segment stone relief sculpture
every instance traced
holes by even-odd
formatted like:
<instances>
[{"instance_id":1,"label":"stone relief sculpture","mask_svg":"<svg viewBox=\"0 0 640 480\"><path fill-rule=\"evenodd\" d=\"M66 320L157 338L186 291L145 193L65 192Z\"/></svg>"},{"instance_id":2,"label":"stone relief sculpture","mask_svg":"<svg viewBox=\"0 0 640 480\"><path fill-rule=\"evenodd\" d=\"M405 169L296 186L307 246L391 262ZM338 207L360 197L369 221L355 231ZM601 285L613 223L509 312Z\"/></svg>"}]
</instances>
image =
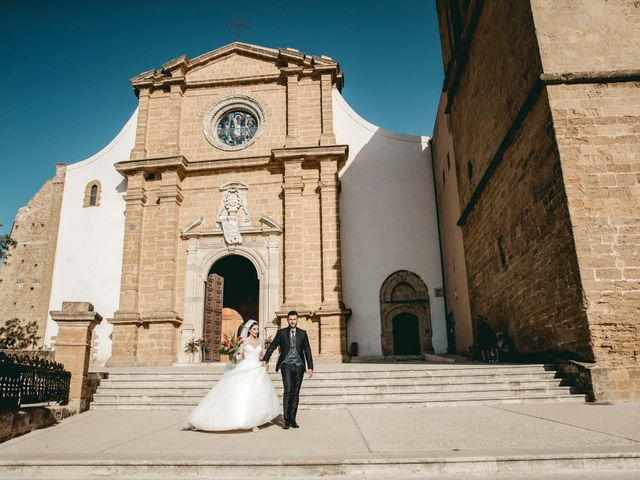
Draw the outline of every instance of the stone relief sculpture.
<instances>
[{"instance_id":1,"label":"stone relief sculpture","mask_svg":"<svg viewBox=\"0 0 640 480\"><path fill-rule=\"evenodd\" d=\"M244 184L239 182L230 182L219 187L222 194L220 207L217 221L223 231L224 238L227 245L238 245L242 244L242 237L240 231L240 227L250 225L250 217L246 208L248 187Z\"/></svg>"}]
</instances>

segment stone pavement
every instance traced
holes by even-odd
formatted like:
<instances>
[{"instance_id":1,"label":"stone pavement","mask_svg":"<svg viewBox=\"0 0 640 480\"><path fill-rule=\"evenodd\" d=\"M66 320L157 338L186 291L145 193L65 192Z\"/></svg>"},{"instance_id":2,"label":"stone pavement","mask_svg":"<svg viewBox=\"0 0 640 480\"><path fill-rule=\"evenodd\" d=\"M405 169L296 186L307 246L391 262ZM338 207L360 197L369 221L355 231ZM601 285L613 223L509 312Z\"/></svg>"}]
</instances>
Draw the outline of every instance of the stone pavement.
<instances>
[{"instance_id":1,"label":"stone pavement","mask_svg":"<svg viewBox=\"0 0 640 480\"><path fill-rule=\"evenodd\" d=\"M312 463L338 465L356 461L381 461L385 465L379 469L401 479L429 473L408 465L429 463L435 459L448 465L466 463L465 469L437 467L442 474L480 474L488 467L494 473L512 474L520 478L525 471L532 475L552 472L561 478L589 467L581 458L585 454L618 459L603 463L599 478L632 478L632 470L640 465L640 404L603 405L581 404L525 404L459 407L308 410L299 412L298 418L301 428L284 431L276 425L265 426L258 432L205 433L181 430L180 425L188 412L164 411L90 411L68 419L54 427L33 432L0 445L0 477L30 478L17 465L42 465L81 462L87 473L95 465L136 463L161 464L222 462L226 465L263 465L265 476L268 470L264 465ZM344 478L360 478L355 470L336 468L322 475ZM470 468L470 464L479 460L490 463ZM145 471L149 478L163 478L152 471Z\"/></svg>"}]
</instances>

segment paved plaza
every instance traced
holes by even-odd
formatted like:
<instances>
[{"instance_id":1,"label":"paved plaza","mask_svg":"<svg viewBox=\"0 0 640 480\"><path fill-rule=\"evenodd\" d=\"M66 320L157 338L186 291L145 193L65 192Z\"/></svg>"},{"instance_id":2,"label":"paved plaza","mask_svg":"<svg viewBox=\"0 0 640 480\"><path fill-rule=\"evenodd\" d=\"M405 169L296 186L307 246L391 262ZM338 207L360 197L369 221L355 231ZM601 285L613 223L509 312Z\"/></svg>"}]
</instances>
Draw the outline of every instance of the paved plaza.
<instances>
[{"instance_id":1,"label":"paved plaza","mask_svg":"<svg viewBox=\"0 0 640 480\"><path fill-rule=\"evenodd\" d=\"M340 465L352 462L382 462L387 473L396 472L399 478L418 478L420 472L408 465L436 461L452 464L482 461L518 463L546 460L547 466L532 466L529 478L546 478L538 472L551 471L558 478L573 478L582 468L566 459L615 457L617 461L602 464L603 468L595 478L633 478L633 469L640 465L640 404L606 405L580 404L523 404L462 407L307 410L299 412L300 429L284 431L277 425L269 425L256 432L206 433L180 430L187 412L165 411L90 411L68 419L54 427L33 432L0 445L0 472L11 473L14 465L72 463L86 465L129 464L164 465L191 462L195 465L217 462L226 465L244 465L247 469L238 478L242 478L254 465L262 479L269 475L265 465L288 464ZM359 478L356 472L340 469L323 472L323 477ZM522 467L498 470L508 478L522 478ZM470 468L468 474L478 474L477 469ZM442 473L457 472L446 468ZM16 473L15 478L29 478Z\"/></svg>"}]
</instances>

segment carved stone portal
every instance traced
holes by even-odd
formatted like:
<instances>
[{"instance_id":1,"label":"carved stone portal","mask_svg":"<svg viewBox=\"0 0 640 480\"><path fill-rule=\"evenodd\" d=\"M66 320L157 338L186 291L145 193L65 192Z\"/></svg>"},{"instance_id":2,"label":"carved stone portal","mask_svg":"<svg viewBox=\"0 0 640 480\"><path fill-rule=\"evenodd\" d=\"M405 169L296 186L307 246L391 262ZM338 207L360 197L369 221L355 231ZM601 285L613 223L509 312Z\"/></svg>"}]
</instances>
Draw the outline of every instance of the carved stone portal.
<instances>
[{"instance_id":1,"label":"carved stone portal","mask_svg":"<svg viewBox=\"0 0 640 480\"><path fill-rule=\"evenodd\" d=\"M220 207L217 221L223 231L225 242L229 245L242 245L242 237L240 231L240 227L245 226L250 226L250 217L247 210L247 194L248 188L245 184L238 182L230 182L221 186L220 190L222 194Z\"/></svg>"},{"instance_id":2,"label":"carved stone portal","mask_svg":"<svg viewBox=\"0 0 640 480\"><path fill-rule=\"evenodd\" d=\"M384 356L433 353L431 321L428 290L422 279L414 273L406 270L401 270L392 274L384 281L380 291L381 325L381 333L382 351ZM409 353L403 350L407 343L412 345L415 341L416 351Z\"/></svg>"}]
</instances>

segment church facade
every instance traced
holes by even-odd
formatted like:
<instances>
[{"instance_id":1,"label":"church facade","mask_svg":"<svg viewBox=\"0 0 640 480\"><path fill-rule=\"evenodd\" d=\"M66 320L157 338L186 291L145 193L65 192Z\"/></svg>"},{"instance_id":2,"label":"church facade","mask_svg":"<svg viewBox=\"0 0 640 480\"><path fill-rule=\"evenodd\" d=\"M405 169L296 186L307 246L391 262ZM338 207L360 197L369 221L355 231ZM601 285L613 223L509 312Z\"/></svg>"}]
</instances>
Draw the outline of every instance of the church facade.
<instances>
[{"instance_id":1,"label":"church facade","mask_svg":"<svg viewBox=\"0 0 640 480\"><path fill-rule=\"evenodd\" d=\"M56 203L49 201L48 248L41 256L52 272L40 280L51 293L40 292L42 334L45 345L54 345L57 325L41 311L59 310L63 301L89 301L105 319L95 332L96 363L111 366L156 365L221 360L215 351L225 334L233 335L242 321L255 317L264 336L272 336L291 310L297 310L319 361L348 361L351 357L376 358L446 352L447 344L439 241L429 139L392 133L366 122L351 109L341 95L344 79L338 63L328 57L309 56L292 49L271 49L236 42L193 59L180 57L131 79L139 106L116 138L100 152L84 161L58 166ZM12 234L19 243L2 272L3 316L20 302L34 301L14 280L21 273L20 245L28 243L28 231L22 239L17 228L28 224L37 209L27 206L19 212ZM207 348L203 357L188 355L188 343L202 338ZM38 193L31 204L42 201Z\"/></svg>"}]
</instances>

